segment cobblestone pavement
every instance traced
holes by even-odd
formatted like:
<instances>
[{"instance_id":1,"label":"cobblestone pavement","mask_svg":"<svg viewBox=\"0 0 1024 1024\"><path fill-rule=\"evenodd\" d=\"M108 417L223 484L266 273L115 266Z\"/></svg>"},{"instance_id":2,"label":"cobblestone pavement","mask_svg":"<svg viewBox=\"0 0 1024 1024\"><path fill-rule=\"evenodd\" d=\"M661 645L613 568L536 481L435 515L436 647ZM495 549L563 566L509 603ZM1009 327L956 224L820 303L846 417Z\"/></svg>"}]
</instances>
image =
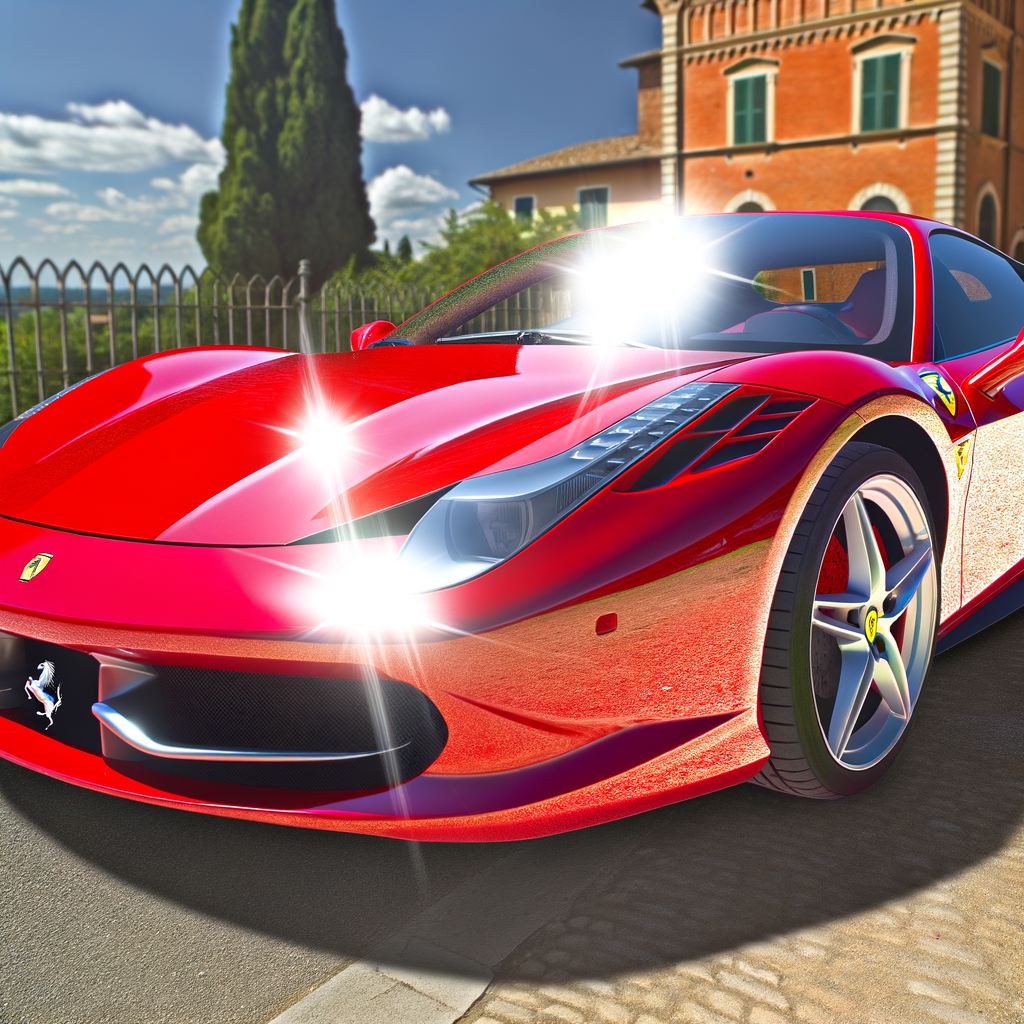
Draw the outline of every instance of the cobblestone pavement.
<instances>
[{"instance_id":1,"label":"cobblestone pavement","mask_svg":"<svg viewBox=\"0 0 1024 1024\"><path fill-rule=\"evenodd\" d=\"M660 811L644 845L581 895L569 911L535 934L499 967L494 982L461 1023L608 1022L615 1024L841 1022L943 1022L976 1024L1024 1021L1024 612L937 659L912 732L897 764L877 786L858 797L827 803L795 799L745 786Z\"/></svg>"},{"instance_id":2,"label":"cobblestone pavement","mask_svg":"<svg viewBox=\"0 0 1024 1024\"><path fill-rule=\"evenodd\" d=\"M595 829L517 844L409 844L355 835L284 828L155 808L90 793L0 761L0 1024L262 1024L394 934L421 911L512 855L533 865L518 893L531 919L548 922L499 963L493 984L463 1018L463 1024L576 1021L657 1024L679 1021L755 1024L804 1021L996 1024L1024 1019L1024 615L1019 614L937 660L906 748L887 778L861 796L827 803L794 799L746 785ZM472 907L446 925L461 935L469 925L504 927L496 902ZM587 863L599 872L588 888L562 885L567 866Z\"/></svg>"}]
</instances>

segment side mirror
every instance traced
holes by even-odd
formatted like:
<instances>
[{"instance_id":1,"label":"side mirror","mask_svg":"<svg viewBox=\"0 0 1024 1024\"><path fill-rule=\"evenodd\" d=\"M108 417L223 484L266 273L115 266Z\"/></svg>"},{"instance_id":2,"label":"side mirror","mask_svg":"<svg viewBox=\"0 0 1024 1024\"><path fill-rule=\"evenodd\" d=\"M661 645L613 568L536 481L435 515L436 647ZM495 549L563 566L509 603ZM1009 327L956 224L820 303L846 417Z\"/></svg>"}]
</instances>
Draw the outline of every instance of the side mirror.
<instances>
[{"instance_id":1,"label":"side mirror","mask_svg":"<svg viewBox=\"0 0 1024 1024\"><path fill-rule=\"evenodd\" d=\"M1006 385L1024 374L1024 329L1022 329L1012 346L999 356L983 366L967 379L966 384L977 389L994 400Z\"/></svg>"},{"instance_id":2,"label":"side mirror","mask_svg":"<svg viewBox=\"0 0 1024 1024\"><path fill-rule=\"evenodd\" d=\"M353 352L361 351L390 334L395 328L394 324L385 320L378 320L366 324L353 330L351 334L351 348Z\"/></svg>"}]
</instances>

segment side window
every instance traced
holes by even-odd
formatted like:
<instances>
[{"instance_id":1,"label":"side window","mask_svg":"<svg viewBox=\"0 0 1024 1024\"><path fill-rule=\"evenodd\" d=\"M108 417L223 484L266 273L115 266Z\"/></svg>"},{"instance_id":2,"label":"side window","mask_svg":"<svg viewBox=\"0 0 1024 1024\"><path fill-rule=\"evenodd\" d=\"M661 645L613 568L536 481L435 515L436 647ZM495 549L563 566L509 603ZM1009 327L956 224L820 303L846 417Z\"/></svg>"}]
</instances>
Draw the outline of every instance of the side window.
<instances>
[{"instance_id":1,"label":"side window","mask_svg":"<svg viewBox=\"0 0 1024 1024\"><path fill-rule=\"evenodd\" d=\"M951 358L990 347L1014 338L1024 325L1024 282L1007 260L982 246L955 235L939 232L931 235L930 244L932 258L935 308L935 359Z\"/></svg>"}]
</instances>

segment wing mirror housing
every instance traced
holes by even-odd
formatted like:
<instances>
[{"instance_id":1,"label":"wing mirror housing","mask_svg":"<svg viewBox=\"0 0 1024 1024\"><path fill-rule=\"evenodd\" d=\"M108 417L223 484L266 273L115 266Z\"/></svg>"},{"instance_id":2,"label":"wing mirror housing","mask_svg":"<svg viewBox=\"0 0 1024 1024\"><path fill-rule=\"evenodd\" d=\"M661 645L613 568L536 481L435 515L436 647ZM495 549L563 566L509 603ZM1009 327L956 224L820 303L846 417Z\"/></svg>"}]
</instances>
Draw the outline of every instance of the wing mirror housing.
<instances>
[{"instance_id":1,"label":"wing mirror housing","mask_svg":"<svg viewBox=\"0 0 1024 1024\"><path fill-rule=\"evenodd\" d=\"M1024 374L1024 329L1022 329L1012 346L999 356L981 367L967 380L966 384L979 390L991 399L995 399L1008 384Z\"/></svg>"},{"instance_id":2,"label":"wing mirror housing","mask_svg":"<svg viewBox=\"0 0 1024 1024\"><path fill-rule=\"evenodd\" d=\"M382 339L395 330L395 324L385 320L378 320L366 324L353 330L351 334L351 348L353 352L364 350L377 341Z\"/></svg>"}]
</instances>

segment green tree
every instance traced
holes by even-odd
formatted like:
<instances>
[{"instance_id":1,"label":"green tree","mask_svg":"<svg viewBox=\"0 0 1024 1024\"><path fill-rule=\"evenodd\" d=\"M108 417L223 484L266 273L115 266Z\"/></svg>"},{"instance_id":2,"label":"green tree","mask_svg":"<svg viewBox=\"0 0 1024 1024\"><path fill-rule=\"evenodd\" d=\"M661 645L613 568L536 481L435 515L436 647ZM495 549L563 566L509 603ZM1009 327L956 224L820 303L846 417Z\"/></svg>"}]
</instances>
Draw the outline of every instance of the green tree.
<instances>
[{"instance_id":1,"label":"green tree","mask_svg":"<svg viewBox=\"0 0 1024 1024\"><path fill-rule=\"evenodd\" d=\"M488 269L534 246L578 230L579 208L570 208L562 212L542 210L531 220L516 219L495 202L489 200L462 215L449 210L439 244L421 243L425 251L420 260L404 258L404 251L411 257L411 246L404 250L405 237L400 241L397 253L393 255L389 251L372 253L369 265L359 266L354 259L336 278L336 283L345 288L377 293L415 289L442 294Z\"/></svg>"},{"instance_id":2,"label":"green tree","mask_svg":"<svg viewBox=\"0 0 1024 1024\"><path fill-rule=\"evenodd\" d=\"M314 287L354 256L360 261L375 236L360 168L360 114L346 76L347 53L332 0L243 0L237 25L232 26L231 58L232 74L227 89L223 141L228 157L217 191L202 197L198 241L209 264L219 275L293 276L302 257L311 260Z\"/></svg>"}]
</instances>

